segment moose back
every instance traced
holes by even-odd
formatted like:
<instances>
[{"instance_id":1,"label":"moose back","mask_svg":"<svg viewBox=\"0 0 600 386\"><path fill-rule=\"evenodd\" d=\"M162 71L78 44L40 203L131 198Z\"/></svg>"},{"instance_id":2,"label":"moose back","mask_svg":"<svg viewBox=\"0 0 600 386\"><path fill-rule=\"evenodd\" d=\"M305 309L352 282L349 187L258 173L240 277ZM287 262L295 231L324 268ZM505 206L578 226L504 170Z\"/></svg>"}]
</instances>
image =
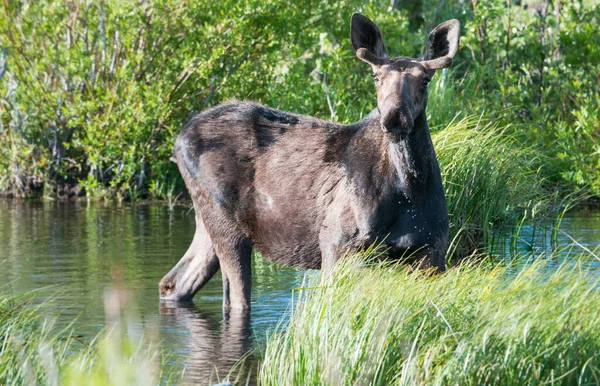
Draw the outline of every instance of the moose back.
<instances>
[{"instance_id":1,"label":"moose back","mask_svg":"<svg viewBox=\"0 0 600 386\"><path fill-rule=\"evenodd\" d=\"M375 242L384 242L389 259L406 259L426 268L444 271L448 234L448 215L442 182L426 118L427 86L436 70L450 66L459 45L459 24L457 20L445 21L430 32L421 58L390 57L385 50L380 30L372 21L360 14L353 14L351 21L351 38L357 57L370 65L377 93L377 108L361 121L350 125L343 125L277 110L254 103L231 101L196 115L189 121L176 139L174 152L177 164L193 200L196 216L196 231L188 252L160 282L161 299L189 300L220 268L223 274L223 308L249 309L251 293L251 254L253 247L273 261L298 267L328 269L346 252L367 246Z\"/></svg>"}]
</instances>

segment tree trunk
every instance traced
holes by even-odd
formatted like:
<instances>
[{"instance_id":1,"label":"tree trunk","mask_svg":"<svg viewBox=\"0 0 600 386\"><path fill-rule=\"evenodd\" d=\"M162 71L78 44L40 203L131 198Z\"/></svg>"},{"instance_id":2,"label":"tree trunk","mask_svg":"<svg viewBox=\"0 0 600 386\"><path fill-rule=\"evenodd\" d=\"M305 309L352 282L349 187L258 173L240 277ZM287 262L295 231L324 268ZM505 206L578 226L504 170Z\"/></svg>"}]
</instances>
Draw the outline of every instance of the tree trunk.
<instances>
[{"instance_id":1,"label":"tree trunk","mask_svg":"<svg viewBox=\"0 0 600 386\"><path fill-rule=\"evenodd\" d=\"M487 18L484 18L481 23L477 27L477 32L478 38L480 42L481 58L481 62L484 63L486 58L486 39L487 33L486 28ZM472 0L473 10L475 16L477 16L477 8L479 1L477 0Z\"/></svg>"}]
</instances>

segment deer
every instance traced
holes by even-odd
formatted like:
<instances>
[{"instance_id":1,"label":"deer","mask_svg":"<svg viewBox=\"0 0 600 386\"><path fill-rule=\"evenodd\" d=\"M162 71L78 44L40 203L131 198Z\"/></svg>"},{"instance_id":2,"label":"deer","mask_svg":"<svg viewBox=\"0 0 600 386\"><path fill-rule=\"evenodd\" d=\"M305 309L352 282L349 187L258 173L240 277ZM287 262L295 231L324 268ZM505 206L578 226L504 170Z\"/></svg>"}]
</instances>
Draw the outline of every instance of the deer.
<instances>
[{"instance_id":1,"label":"deer","mask_svg":"<svg viewBox=\"0 0 600 386\"><path fill-rule=\"evenodd\" d=\"M186 124L175 140L174 157L192 200L195 212L196 230L187 252L159 284L160 299L174 301L189 301L220 268L222 276L224 309L248 310L251 305L252 272L251 265L253 248L271 261L300 268L330 271L336 262L348 253L379 242L384 247L385 259L403 260L420 268L440 272L446 269L449 223L445 194L426 116L428 84L437 70L450 67L459 45L460 23L454 19L440 24L430 32L421 58L390 57L386 51L379 28L366 16L356 13L351 18L351 41L357 57L371 66L377 97L377 107L362 120L352 124L340 124L270 108L257 103L232 100L195 115Z\"/></svg>"}]
</instances>

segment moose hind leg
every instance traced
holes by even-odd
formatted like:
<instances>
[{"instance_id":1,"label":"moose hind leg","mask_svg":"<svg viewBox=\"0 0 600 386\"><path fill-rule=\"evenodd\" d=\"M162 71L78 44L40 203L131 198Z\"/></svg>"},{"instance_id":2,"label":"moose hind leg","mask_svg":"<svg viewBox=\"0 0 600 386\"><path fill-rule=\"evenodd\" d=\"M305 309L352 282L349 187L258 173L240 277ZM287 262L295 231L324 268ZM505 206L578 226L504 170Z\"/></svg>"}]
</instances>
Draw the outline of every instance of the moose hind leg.
<instances>
[{"instance_id":1,"label":"moose hind leg","mask_svg":"<svg viewBox=\"0 0 600 386\"><path fill-rule=\"evenodd\" d=\"M223 308L228 309L249 310L251 303L251 289L252 283L251 260L252 245L250 239L245 238L231 243L216 244L216 247L223 278L224 291L223 292Z\"/></svg>"},{"instance_id":2,"label":"moose hind leg","mask_svg":"<svg viewBox=\"0 0 600 386\"><path fill-rule=\"evenodd\" d=\"M191 300L196 293L212 278L219 269L219 261L212 242L206 230L201 217L197 214L196 219L196 231L192 242L186 253L177 264L173 267L169 273L162 278L159 285L160 298L165 300L184 301Z\"/></svg>"},{"instance_id":3,"label":"moose hind leg","mask_svg":"<svg viewBox=\"0 0 600 386\"><path fill-rule=\"evenodd\" d=\"M222 277L223 291L223 309L229 309L230 307L230 289L229 280L226 274L225 270L221 270Z\"/></svg>"}]
</instances>

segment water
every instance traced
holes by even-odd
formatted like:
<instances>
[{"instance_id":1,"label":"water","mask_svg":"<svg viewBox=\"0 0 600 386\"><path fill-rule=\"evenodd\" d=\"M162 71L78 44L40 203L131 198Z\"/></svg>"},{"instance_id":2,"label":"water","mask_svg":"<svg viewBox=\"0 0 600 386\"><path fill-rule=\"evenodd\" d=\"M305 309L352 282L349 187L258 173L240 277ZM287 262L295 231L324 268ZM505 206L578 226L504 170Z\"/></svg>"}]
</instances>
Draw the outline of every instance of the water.
<instances>
[{"instance_id":1,"label":"water","mask_svg":"<svg viewBox=\"0 0 600 386\"><path fill-rule=\"evenodd\" d=\"M221 376L226 374L234 363L250 349L261 345L268 329L273 329L288 314L293 290L301 286L306 272L270 263L257 257L254 262L253 300L251 315L247 317L233 314L224 318L222 310L222 284L218 273L196 296L192 304L180 308L159 303L158 282L183 255L190 243L195 229L194 216L188 207L180 206L170 210L164 204L91 204L84 202L21 202L0 200L0 281L8 284L2 289L24 294L35 289L37 302L50 297L54 300L44 306L45 314L54 319L57 327L63 327L76 320L72 327L75 333L91 340L105 327L106 320L104 304L105 293L114 286L124 285L128 297L127 314L137 317L140 326L155 335L153 339L161 342L161 348L170 353L169 362L177 375L184 370L184 383L206 384L217 366ZM558 232L556 240L559 245L581 250L581 246L594 250L600 241L600 208L589 207L568 214L562 222L562 232ZM516 244L518 251L539 253L550 248L552 237L537 227L533 244L531 243L533 227L525 226ZM500 254L510 250L510 237L504 241L500 238L497 247Z\"/></svg>"},{"instance_id":2,"label":"water","mask_svg":"<svg viewBox=\"0 0 600 386\"><path fill-rule=\"evenodd\" d=\"M260 345L268 329L273 329L288 312L293 289L300 287L306 272L273 264L257 257L253 266L254 275L252 311L249 318L233 315L224 320L222 309L222 285L219 273L197 294L192 304L182 308L159 304L158 282L184 254L190 244L195 228L194 215L188 207L176 207L171 211L163 204L106 204L0 201L0 282L9 283L2 289L20 293L36 290L36 301L53 298L44 308L48 316L54 319L56 328L65 327L75 319L74 332L88 340L97 335L105 325L104 295L106 291L122 282L129 298L127 305L128 315L136 316L144 330L155 331L163 349L170 354L170 363L179 373L185 369L185 381L191 383L206 383L217 366L221 376L226 375L233 364L254 345Z\"/></svg>"},{"instance_id":3,"label":"water","mask_svg":"<svg viewBox=\"0 0 600 386\"><path fill-rule=\"evenodd\" d=\"M537 221L533 224L527 223L518 230L518 225L507 226L493 234L494 240L493 251L496 256L509 259L515 256L521 256L532 255L536 257L554 257L558 265L563 258L572 257L584 252L588 256L594 254L598 256L600 252L598 248L600 244L600 206L596 204L582 204L578 209L570 212L558 223L554 219L548 218ZM594 268L600 269L600 259L592 260L589 264Z\"/></svg>"}]
</instances>

